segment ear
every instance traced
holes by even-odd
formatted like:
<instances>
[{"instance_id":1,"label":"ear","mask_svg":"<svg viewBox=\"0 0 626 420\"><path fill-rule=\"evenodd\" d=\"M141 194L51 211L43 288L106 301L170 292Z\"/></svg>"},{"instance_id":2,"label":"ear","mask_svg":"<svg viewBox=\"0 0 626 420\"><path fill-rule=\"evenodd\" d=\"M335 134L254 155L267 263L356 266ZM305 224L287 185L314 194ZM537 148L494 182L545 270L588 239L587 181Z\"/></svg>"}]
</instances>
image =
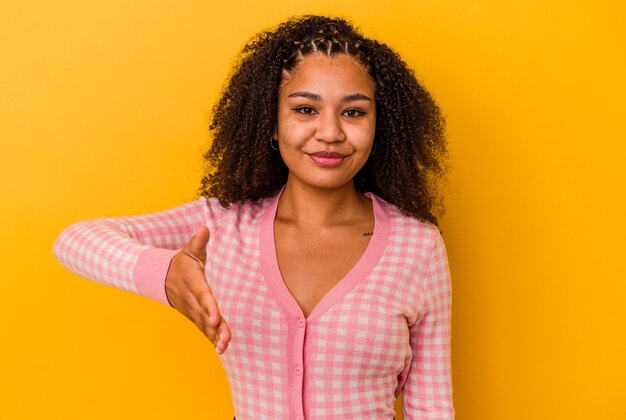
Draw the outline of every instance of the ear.
<instances>
[{"instance_id":1,"label":"ear","mask_svg":"<svg viewBox=\"0 0 626 420\"><path fill-rule=\"evenodd\" d=\"M272 133L272 137L273 139L277 139L277 126L275 125Z\"/></svg>"}]
</instances>

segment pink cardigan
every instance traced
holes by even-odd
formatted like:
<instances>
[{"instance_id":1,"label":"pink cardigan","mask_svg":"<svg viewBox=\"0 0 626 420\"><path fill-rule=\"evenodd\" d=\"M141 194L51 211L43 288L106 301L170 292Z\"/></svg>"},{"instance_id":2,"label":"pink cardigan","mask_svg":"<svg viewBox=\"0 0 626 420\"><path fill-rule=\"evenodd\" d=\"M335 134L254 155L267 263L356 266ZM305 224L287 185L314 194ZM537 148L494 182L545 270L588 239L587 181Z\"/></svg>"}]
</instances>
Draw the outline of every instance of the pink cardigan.
<instances>
[{"instance_id":1,"label":"pink cardigan","mask_svg":"<svg viewBox=\"0 0 626 420\"><path fill-rule=\"evenodd\" d=\"M164 281L171 257L187 243L202 223L210 229L211 237L207 250L206 277L233 335L227 351L220 356L228 377L237 419L392 419L395 397L402 391L404 419L454 419L450 366L450 332L451 286L445 247L436 227L404 215L394 206L369 193L376 215L374 233L364 254L353 268L318 304L306 319L281 278L275 251L273 225L279 195L254 203L242 202L225 211L215 199L203 198L164 212L141 216L80 222L68 228L55 242L54 253L64 266L80 276L146 296L168 304L164 290Z\"/></svg>"}]
</instances>

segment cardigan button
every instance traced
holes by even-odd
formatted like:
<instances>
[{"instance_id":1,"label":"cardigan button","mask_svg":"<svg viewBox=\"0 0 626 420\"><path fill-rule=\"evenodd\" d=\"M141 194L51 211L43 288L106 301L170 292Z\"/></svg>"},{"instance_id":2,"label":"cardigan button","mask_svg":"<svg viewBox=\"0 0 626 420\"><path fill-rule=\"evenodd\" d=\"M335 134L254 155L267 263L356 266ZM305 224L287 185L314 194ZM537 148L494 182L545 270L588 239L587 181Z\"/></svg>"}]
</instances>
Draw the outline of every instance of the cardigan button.
<instances>
[{"instance_id":1,"label":"cardigan button","mask_svg":"<svg viewBox=\"0 0 626 420\"><path fill-rule=\"evenodd\" d=\"M302 374L302 370L300 366L301 365L296 365L294 371L297 376L300 376Z\"/></svg>"},{"instance_id":2,"label":"cardigan button","mask_svg":"<svg viewBox=\"0 0 626 420\"><path fill-rule=\"evenodd\" d=\"M306 323L304 319L305 318L299 317L298 318L298 325L300 328L304 328L306 324Z\"/></svg>"}]
</instances>

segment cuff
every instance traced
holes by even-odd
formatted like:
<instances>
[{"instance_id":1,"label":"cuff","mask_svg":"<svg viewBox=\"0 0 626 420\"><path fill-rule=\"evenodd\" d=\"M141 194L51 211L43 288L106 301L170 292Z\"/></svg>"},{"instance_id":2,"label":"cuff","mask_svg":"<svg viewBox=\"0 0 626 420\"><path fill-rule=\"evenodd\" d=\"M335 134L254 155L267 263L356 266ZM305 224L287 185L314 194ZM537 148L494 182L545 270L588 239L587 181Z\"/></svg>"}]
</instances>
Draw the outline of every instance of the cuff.
<instances>
[{"instance_id":1,"label":"cuff","mask_svg":"<svg viewBox=\"0 0 626 420\"><path fill-rule=\"evenodd\" d=\"M165 292L165 281L172 257L180 251L151 247L144 250L139 256L136 263L133 275L137 293L145 297L151 298L171 307Z\"/></svg>"}]
</instances>

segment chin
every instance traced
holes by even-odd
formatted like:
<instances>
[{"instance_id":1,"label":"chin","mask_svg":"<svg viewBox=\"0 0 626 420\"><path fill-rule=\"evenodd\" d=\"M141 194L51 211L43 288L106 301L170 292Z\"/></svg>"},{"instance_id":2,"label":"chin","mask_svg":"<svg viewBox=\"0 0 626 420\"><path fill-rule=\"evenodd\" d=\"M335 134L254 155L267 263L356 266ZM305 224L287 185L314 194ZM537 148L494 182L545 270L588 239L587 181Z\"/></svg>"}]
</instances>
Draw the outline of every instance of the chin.
<instances>
[{"instance_id":1,"label":"chin","mask_svg":"<svg viewBox=\"0 0 626 420\"><path fill-rule=\"evenodd\" d=\"M320 178L316 179L308 180L302 183L310 188L326 190L332 190L344 188L348 186L353 186L353 178L347 179L321 179Z\"/></svg>"},{"instance_id":2,"label":"chin","mask_svg":"<svg viewBox=\"0 0 626 420\"><path fill-rule=\"evenodd\" d=\"M329 190L334 190L343 188L354 185L353 180L352 172L356 173L353 168L343 167L345 168L331 168L325 169L316 167L311 170L302 170L306 168L298 167L298 171L290 171L288 181L306 188Z\"/></svg>"}]
</instances>

